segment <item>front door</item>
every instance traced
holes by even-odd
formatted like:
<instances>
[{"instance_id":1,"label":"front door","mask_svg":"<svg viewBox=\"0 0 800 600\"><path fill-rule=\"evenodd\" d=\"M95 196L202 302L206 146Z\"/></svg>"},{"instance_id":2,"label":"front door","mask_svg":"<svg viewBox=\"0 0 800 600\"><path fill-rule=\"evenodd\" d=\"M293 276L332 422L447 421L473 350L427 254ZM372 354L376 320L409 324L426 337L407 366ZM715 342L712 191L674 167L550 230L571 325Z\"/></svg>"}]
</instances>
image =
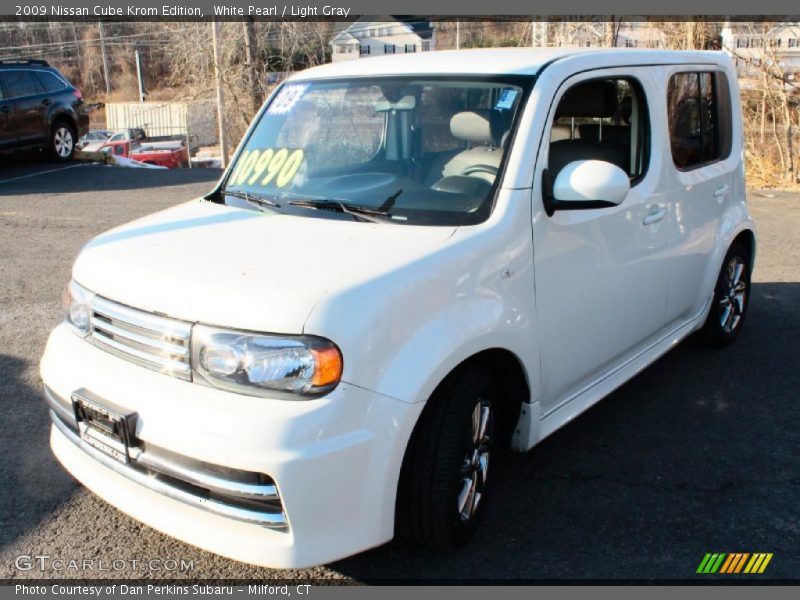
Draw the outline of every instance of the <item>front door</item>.
<instances>
[{"instance_id":1,"label":"front door","mask_svg":"<svg viewBox=\"0 0 800 600\"><path fill-rule=\"evenodd\" d=\"M651 151L652 129L662 125L649 97L655 93L655 82L646 67L620 69L598 69L565 80L557 90L539 153L540 161L554 179L561 168L575 160L603 160L617 165L629 174L632 189L620 205L608 208L557 211L548 216L542 201L542 175L538 167L533 186L533 233L537 324L542 361L541 378L542 417L565 404L637 352L665 328L668 274L670 201L658 188L662 159Z\"/></svg>"}]
</instances>

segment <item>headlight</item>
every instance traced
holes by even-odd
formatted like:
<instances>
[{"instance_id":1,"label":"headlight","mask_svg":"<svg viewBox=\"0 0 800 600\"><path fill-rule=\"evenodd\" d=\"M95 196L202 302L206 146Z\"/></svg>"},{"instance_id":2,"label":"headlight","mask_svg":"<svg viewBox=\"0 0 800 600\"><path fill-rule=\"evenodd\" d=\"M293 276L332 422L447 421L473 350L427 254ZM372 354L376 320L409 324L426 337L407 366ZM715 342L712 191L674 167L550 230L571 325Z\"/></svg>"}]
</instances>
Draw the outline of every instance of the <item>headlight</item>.
<instances>
[{"instance_id":1,"label":"headlight","mask_svg":"<svg viewBox=\"0 0 800 600\"><path fill-rule=\"evenodd\" d=\"M91 311L90 304L92 296L91 292L83 288L74 281L70 281L65 288L62 298L62 302L65 312L65 320L72 325L73 329L81 336L85 336L89 333Z\"/></svg>"},{"instance_id":2,"label":"headlight","mask_svg":"<svg viewBox=\"0 0 800 600\"><path fill-rule=\"evenodd\" d=\"M207 383L220 388L249 395L274 396L281 393L304 396L316 396L329 392L338 384L342 373L342 356L336 345L325 339L309 336L275 336L218 329L202 325L195 325L192 331L192 363L195 370Z\"/></svg>"}]
</instances>

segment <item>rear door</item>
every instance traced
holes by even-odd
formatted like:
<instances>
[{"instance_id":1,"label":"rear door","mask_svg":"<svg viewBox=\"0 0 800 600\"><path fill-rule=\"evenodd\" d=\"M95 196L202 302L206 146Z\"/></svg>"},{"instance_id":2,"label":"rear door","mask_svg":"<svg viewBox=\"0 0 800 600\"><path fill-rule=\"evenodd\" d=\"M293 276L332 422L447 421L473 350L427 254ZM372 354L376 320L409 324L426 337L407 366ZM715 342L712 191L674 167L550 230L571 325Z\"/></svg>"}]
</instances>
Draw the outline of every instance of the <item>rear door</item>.
<instances>
[{"instance_id":1,"label":"rear door","mask_svg":"<svg viewBox=\"0 0 800 600\"><path fill-rule=\"evenodd\" d=\"M6 94L3 79L3 73L0 71L0 149L7 149L11 147L16 143L17 135L14 120L15 107L14 102L9 99Z\"/></svg>"},{"instance_id":2,"label":"rear door","mask_svg":"<svg viewBox=\"0 0 800 600\"><path fill-rule=\"evenodd\" d=\"M48 107L53 101L45 93L41 85L35 77L33 71L26 69L10 69L4 72L5 87L8 95L15 107L15 124L18 142L25 145L45 141L49 135L46 116L48 111Z\"/></svg>"},{"instance_id":3,"label":"rear door","mask_svg":"<svg viewBox=\"0 0 800 600\"><path fill-rule=\"evenodd\" d=\"M671 224L672 243L675 249L671 262L668 319L676 323L686 321L698 315L706 305L709 290L702 290L723 212L732 198L741 197L742 191L733 188L738 180L732 176L741 166L739 157L732 154L732 109L727 77L723 71L710 65L672 67L666 74L666 80L663 84L670 138L663 144L670 174L667 180L673 182L670 194L674 203L676 220Z\"/></svg>"}]
</instances>

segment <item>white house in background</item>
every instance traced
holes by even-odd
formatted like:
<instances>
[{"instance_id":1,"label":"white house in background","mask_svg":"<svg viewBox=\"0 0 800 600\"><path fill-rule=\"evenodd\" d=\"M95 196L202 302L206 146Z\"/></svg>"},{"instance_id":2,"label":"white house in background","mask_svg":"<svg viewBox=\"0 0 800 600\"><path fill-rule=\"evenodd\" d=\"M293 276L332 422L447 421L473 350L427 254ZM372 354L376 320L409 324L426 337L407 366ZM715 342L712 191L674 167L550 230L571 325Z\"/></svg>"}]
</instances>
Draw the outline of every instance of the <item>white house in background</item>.
<instances>
[{"instance_id":1,"label":"white house in background","mask_svg":"<svg viewBox=\"0 0 800 600\"><path fill-rule=\"evenodd\" d=\"M666 47L665 32L653 24L646 22L629 22L621 25L616 36L616 47L622 47L657 49Z\"/></svg>"},{"instance_id":2,"label":"white house in background","mask_svg":"<svg viewBox=\"0 0 800 600\"><path fill-rule=\"evenodd\" d=\"M800 23L793 22L777 23L726 23L721 30L722 49L733 58L740 76L752 75L762 60L773 57L790 80L800 76Z\"/></svg>"},{"instance_id":3,"label":"white house in background","mask_svg":"<svg viewBox=\"0 0 800 600\"><path fill-rule=\"evenodd\" d=\"M567 47L604 47L606 43L606 24L599 20L590 20L586 21L558 21L549 24L549 28L547 45ZM657 49L666 47L664 32L652 24L645 21L631 21L614 25L615 47L623 47Z\"/></svg>"},{"instance_id":4,"label":"white house in background","mask_svg":"<svg viewBox=\"0 0 800 600\"><path fill-rule=\"evenodd\" d=\"M430 21L401 21L391 16L382 16L378 17L364 17L352 23L337 24L331 42L333 62L363 58L380 55L431 51L435 49L435 31Z\"/></svg>"}]
</instances>

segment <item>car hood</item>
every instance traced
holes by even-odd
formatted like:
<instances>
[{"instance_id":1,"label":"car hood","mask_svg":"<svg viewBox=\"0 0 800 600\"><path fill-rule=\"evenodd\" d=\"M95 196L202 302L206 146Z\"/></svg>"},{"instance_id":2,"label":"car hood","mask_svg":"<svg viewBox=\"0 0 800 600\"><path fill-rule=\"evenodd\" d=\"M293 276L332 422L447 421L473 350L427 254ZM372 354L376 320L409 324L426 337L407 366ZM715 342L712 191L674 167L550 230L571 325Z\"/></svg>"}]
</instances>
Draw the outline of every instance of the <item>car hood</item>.
<instances>
[{"instance_id":1,"label":"car hood","mask_svg":"<svg viewBox=\"0 0 800 600\"><path fill-rule=\"evenodd\" d=\"M88 242L73 266L73 279L93 292L126 305L180 319L235 328L278 333L302 333L305 321L315 306L329 293L347 288L415 260L449 239L456 228L411 226L280 215L195 200L112 229Z\"/></svg>"}]
</instances>

